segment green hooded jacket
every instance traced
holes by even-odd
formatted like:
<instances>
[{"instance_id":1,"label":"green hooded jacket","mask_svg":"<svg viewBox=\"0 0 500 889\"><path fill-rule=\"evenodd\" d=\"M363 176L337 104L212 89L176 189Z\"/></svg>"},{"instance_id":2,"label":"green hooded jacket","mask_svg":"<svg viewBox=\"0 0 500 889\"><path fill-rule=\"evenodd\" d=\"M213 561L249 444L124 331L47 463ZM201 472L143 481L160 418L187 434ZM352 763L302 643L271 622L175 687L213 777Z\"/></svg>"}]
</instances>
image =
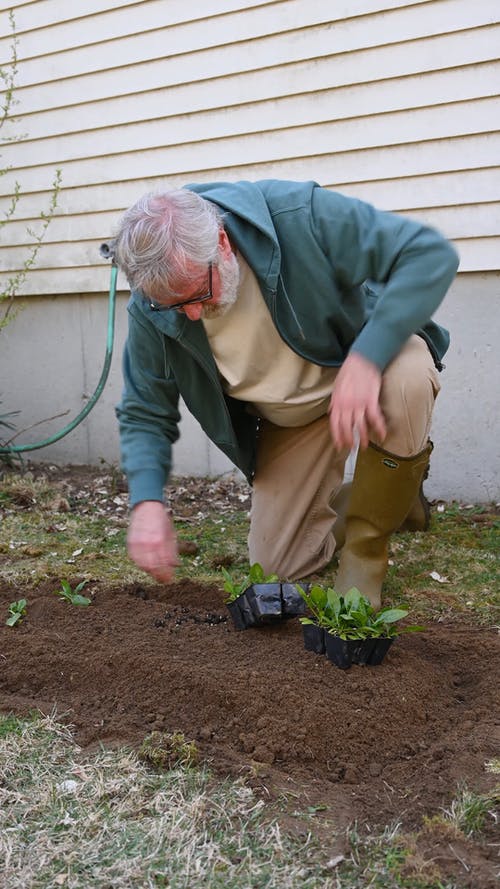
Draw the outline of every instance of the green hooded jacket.
<instances>
[{"instance_id":1,"label":"green hooded jacket","mask_svg":"<svg viewBox=\"0 0 500 889\"><path fill-rule=\"evenodd\" d=\"M200 184L186 186L221 208L225 230L255 274L274 323L282 339L300 356L322 366L340 366L350 351L357 351L383 370L413 333L419 333L427 342L439 370L450 339L446 330L430 320L444 297L459 266L455 249L437 232L414 221L375 209L371 205L322 188L314 182L266 181ZM123 359L124 391L118 410L123 467L128 477L131 506L143 500L161 500L171 467L171 447L178 437L179 395L209 437L251 481L254 473L257 418L248 413L245 404L229 397L223 391L202 321L192 322L181 312L152 313L140 293L134 292L129 303L129 331Z\"/></svg>"}]
</instances>

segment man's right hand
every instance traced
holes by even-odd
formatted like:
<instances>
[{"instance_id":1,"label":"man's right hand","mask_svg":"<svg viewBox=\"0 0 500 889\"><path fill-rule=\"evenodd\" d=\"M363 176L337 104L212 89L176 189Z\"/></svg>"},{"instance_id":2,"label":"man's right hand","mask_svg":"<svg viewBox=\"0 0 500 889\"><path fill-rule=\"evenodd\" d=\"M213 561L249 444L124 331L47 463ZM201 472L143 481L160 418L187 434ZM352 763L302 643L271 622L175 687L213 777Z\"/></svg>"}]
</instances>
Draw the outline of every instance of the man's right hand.
<instances>
[{"instance_id":1,"label":"man's right hand","mask_svg":"<svg viewBox=\"0 0 500 889\"><path fill-rule=\"evenodd\" d=\"M127 540L129 557L143 570L150 574L159 582L168 583L173 579L175 568L179 563L176 536L171 519L167 512L163 503L158 501L142 501L135 506L132 511Z\"/></svg>"}]
</instances>

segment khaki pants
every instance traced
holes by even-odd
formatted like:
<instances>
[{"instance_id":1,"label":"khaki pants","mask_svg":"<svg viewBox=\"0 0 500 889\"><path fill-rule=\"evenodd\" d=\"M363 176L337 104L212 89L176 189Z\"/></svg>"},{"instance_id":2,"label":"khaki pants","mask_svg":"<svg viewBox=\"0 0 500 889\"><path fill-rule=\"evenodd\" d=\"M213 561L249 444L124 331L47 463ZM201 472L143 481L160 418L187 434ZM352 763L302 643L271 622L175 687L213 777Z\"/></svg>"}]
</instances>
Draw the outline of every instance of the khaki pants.
<instances>
[{"instance_id":1,"label":"khaki pants","mask_svg":"<svg viewBox=\"0 0 500 889\"><path fill-rule=\"evenodd\" d=\"M329 417L326 415L303 427L279 427L267 421L262 421L258 442L256 474L254 480L248 544L250 564L260 561L266 573L275 572L282 578L298 579L320 570L328 564L335 550L335 541L332 529L336 516L331 504L342 485L348 452L335 450L330 436ZM429 437L433 407L440 385L432 357L424 340L414 334L383 373L380 402L387 426L387 437L381 445L388 451L403 457L413 456L423 449Z\"/></svg>"}]
</instances>

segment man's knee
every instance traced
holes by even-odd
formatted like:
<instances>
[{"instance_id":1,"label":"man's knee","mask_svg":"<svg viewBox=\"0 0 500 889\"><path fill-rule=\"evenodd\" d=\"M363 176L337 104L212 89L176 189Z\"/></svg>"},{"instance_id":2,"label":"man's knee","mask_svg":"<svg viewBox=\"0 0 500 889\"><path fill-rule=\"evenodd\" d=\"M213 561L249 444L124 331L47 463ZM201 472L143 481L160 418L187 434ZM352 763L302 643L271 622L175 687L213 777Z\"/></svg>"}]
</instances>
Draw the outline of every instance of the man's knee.
<instances>
[{"instance_id":1,"label":"man's knee","mask_svg":"<svg viewBox=\"0 0 500 889\"><path fill-rule=\"evenodd\" d=\"M433 360L425 343L421 338L415 336L411 338L407 346L388 367L383 377L381 393L381 406L386 418L388 431L386 440L382 443L384 448L402 456L411 456L419 452L425 445L429 435L434 405L440 386Z\"/></svg>"}]
</instances>

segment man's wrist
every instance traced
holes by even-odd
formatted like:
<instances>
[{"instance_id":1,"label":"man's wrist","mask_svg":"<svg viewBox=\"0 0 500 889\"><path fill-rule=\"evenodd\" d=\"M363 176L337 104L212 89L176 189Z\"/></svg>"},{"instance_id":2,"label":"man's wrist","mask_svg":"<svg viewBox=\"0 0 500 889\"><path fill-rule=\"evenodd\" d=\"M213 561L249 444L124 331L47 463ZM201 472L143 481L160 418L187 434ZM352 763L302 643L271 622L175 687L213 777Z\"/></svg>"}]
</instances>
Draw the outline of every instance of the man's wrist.
<instances>
[{"instance_id":1,"label":"man's wrist","mask_svg":"<svg viewBox=\"0 0 500 889\"><path fill-rule=\"evenodd\" d=\"M153 504L157 504L160 508L164 509L165 505L164 501L153 498L138 501L132 506L131 510L132 512L143 509L150 508L155 508Z\"/></svg>"}]
</instances>

